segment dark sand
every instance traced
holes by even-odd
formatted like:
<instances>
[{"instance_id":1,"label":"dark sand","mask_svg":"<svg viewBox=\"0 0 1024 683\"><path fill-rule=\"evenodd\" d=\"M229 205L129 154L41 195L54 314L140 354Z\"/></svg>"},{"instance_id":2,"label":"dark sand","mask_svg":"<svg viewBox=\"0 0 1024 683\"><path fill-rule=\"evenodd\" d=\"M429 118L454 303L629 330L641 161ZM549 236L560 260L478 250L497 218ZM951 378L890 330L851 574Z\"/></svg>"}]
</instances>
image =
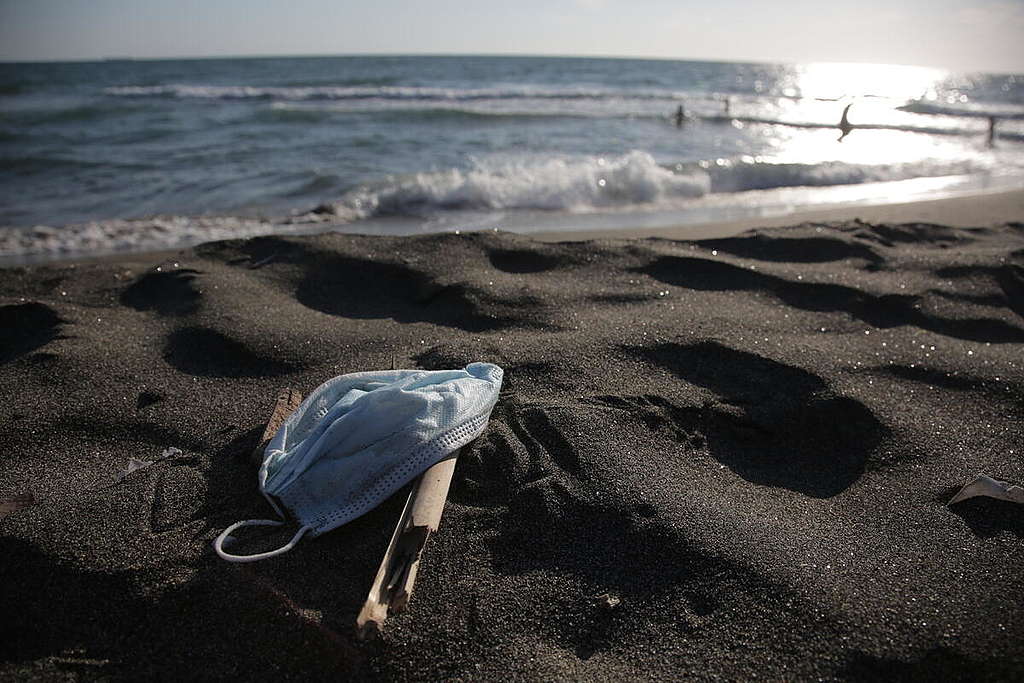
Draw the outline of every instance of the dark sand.
<instances>
[{"instance_id":1,"label":"dark sand","mask_svg":"<svg viewBox=\"0 0 1024 683\"><path fill-rule=\"evenodd\" d=\"M949 507L944 503L959 484L976 472L1024 483L1024 225L967 229L918 224L873 226L854 222L764 231L716 241L613 240L556 245L504 234L383 238L330 235L205 245L160 263L153 257L0 271L0 500L31 492L38 504L0 519L0 673L4 678L509 680L592 679L834 679L1021 680L1024 676L1024 508L982 498ZM361 519L262 564L233 565L216 558L210 541L238 519L270 516L249 458L281 386L307 392L335 374L392 367L443 368L485 359L506 368L505 387L487 432L461 456L441 529L428 546L411 606L372 644L355 641L353 627L403 502L401 494ZM169 446L183 452L114 482L130 458L155 459ZM620 602L601 606L605 592Z\"/></svg>"}]
</instances>

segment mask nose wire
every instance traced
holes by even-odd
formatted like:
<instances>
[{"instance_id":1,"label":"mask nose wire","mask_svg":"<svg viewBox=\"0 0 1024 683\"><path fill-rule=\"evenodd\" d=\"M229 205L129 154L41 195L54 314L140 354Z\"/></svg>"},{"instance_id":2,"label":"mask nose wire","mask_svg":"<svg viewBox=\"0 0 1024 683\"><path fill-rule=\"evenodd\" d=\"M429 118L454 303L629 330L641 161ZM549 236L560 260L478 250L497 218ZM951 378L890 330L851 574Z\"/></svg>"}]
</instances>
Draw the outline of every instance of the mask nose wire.
<instances>
[{"instance_id":1,"label":"mask nose wire","mask_svg":"<svg viewBox=\"0 0 1024 683\"><path fill-rule=\"evenodd\" d=\"M220 534L214 542L214 548L216 552L222 559L232 562L250 562L262 560L288 552L295 546L305 533L313 528L308 525L301 527L286 545L270 551L249 555L236 555L224 551L223 544L233 531L244 526L284 526L284 521L264 519L254 519L241 521L231 525Z\"/></svg>"}]
</instances>

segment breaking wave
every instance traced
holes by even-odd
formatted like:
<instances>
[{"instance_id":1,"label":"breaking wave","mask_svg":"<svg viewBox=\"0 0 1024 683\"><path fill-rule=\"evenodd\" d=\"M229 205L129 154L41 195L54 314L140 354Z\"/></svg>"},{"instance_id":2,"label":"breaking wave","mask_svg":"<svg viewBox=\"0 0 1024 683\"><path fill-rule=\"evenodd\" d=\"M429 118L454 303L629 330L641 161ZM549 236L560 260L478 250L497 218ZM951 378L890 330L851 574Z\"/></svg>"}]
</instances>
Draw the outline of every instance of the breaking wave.
<instances>
[{"instance_id":1,"label":"breaking wave","mask_svg":"<svg viewBox=\"0 0 1024 683\"><path fill-rule=\"evenodd\" d=\"M587 158L505 159L478 160L469 170L454 169L389 178L379 183L362 185L345 193L340 199L316 210L350 222L378 216L421 216L440 211L463 210L555 210L579 212L669 206L713 193L730 193L788 187L845 185L922 177L966 174L980 170L973 162L922 162L882 165L859 165L837 162L817 164L779 163L751 160L693 164L660 165L647 152L635 151L616 158L591 157Z\"/></svg>"},{"instance_id":2,"label":"breaking wave","mask_svg":"<svg viewBox=\"0 0 1024 683\"><path fill-rule=\"evenodd\" d=\"M834 162L814 165L773 163L754 159L700 163L661 165L647 152L635 151L615 158L589 157L498 157L476 161L469 169L452 169L392 177L348 190L337 201L319 206L311 212L271 220L229 216L169 217L103 220L54 228L43 226L28 228L0 227L0 265L83 255L182 247L206 241L319 229L314 225L327 221L329 228L374 218L428 219L450 211L545 211L587 213L676 209L707 195L799 186L824 186L898 180L925 176L958 175L980 170L969 163L920 162L890 165L864 166ZM289 195L313 197L338 185L341 179L328 173L311 179Z\"/></svg>"},{"instance_id":3,"label":"breaking wave","mask_svg":"<svg viewBox=\"0 0 1024 683\"><path fill-rule=\"evenodd\" d=\"M661 99L678 95L675 91L663 89L629 90L581 87L559 88L543 88L534 86L477 88L458 88L399 86L227 86L176 84L145 86L113 86L103 90L106 95L126 97L163 97L187 99L256 99L290 101L365 99L370 98L400 100L457 100L540 98L555 99L596 99L627 96L634 99Z\"/></svg>"},{"instance_id":4,"label":"breaking wave","mask_svg":"<svg viewBox=\"0 0 1024 683\"><path fill-rule=\"evenodd\" d=\"M969 103L957 105L945 104L921 100L916 100L896 108L899 110L910 113L932 115L978 118L996 117L1001 119L1024 120L1024 110L1019 106L996 103Z\"/></svg>"}]
</instances>

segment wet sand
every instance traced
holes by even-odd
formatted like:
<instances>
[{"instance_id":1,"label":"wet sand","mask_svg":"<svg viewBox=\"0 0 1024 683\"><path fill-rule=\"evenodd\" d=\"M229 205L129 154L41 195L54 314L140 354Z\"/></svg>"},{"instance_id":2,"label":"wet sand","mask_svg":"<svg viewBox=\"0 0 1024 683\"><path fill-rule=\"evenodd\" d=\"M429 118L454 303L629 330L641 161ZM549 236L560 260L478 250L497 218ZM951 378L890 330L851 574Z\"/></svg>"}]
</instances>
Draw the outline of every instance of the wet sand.
<instances>
[{"instance_id":1,"label":"wet sand","mask_svg":"<svg viewBox=\"0 0 1024 683\"><path fill-rule=\"evenodd\" d=\"M1024 225L956 226L846 222L757 231L701 242L641 238L555 243L500 233L394 238L327 235L208 244L177 254L0 270L1 500L30 493L37 503L0 518L0 600L6 615L0 640L0 676L12 679L315 679L354 677L384 680L718 679L1011 680L1024 677L1024 509L986 498L946 506L951 492L976 472L1024 484ZM230 565L214 555L210 541L234 520L272 516L249 458L281 386L308 392L337 373L392 367L449 368L480 360L502 365L506 384L487 431L460 456L441 529L426 548L413 601L376 642L359 643L352 629L404 500L400 495L358 520L260 564ZM118 479L132 457L157 462Z\"/></svg>"},{"instance_id":2,"label":"wet sand","mask_svg":"<svg viewBox=\"0 0 1024 683\"><path fill-rule=\"evenodd\" d=\"M971 193L935 199L884 204L853 205L800 210L776 216L768 216L658 228L644 228L624 230L552 231L533 235L543 241L567 241L603 239L612 237L629 238L660 237L669 239L690 240L732 236L749 230L771 227L784 227L807 223L834 223L856 221L875 223L929 223L957 227L976 227L1019 221L1024 217L1024 189L981 193Z\"/></svg>"}]
</instances>

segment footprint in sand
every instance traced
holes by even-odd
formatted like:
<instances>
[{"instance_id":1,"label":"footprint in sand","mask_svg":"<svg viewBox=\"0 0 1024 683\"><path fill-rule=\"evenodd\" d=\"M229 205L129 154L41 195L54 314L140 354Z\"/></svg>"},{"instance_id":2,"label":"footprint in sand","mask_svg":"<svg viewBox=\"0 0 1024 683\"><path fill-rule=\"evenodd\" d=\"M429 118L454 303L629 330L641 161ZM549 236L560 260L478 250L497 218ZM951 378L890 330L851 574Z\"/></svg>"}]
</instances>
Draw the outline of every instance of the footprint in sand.
<instances>
[{"instance_id":1,"label":"footprint in sand","mask_svg":"<svg viewBox=\"0 0 1024 683\"><path fill-rule=\"evenodd\" d=\"M181 269L166 272L149 272L134 281L121 295L120 300L123 305L142 311L154 310L161 315L185 315L198 310L201 293L194 283L199 272L191 269Z\"/></svg>"},{"instance_id":2,"label":"footprint in sand","mask_svg":"<svg viewBox=\"0 0 1024 683\"><path fill-rule=\"evenodd\" d=\"M869 458L888 431L867 407L854 399L835 394L822 379L808 371L713 342L703 342L691 345L667 344L651 347L626 347L624 351L667 369L686 382L709 390L717 399L698 406L679 406L670 413L682 429L704 434L710 455L745 479L758 484L778 486L819 498L838 495L863 475Z\"/></svg>"},{"instance_id":3,"label":"footprint in sand","mask_svg":"<svg viewBox=\"0 0 1024 683\"><path fill-rule=\"evenodd\" d=\"M0 363L7 363L45 345L59 336L60 328L64 322L52 308L37 302L0 306Z\"/></svg>"},{"instance_id":4,"label":"footprint in sand","mask_svg":"<svg viewBox=\"0 0 1024 683\"><path fill-rule=\"evenodd\" d=\"M854 287L829 283L797 282L718 260L692 257L663 256L636 270L668 284L701 291L748 291L763 292L796 309L825 313L843 313L881 329L909 325L959 339L1000 343L1024 342L1024 330L996 318L953 319L926 312L919 305L919 297L910 295L876 295Z\"/></svg>"},{"instance_id":5,"label":"footprint in sand","mask_svg":"<svg viewBox=\"0 0 1024 683\"><path fill-rule=\"evenodd\" d=\"M244 344L212 329L201 327L186 327L175 331L167 337L163 357L172 366L186 374L207 377L264 377L288 374L302 369L299 365L261 355Z\"/></svg>"}]
</instances>

